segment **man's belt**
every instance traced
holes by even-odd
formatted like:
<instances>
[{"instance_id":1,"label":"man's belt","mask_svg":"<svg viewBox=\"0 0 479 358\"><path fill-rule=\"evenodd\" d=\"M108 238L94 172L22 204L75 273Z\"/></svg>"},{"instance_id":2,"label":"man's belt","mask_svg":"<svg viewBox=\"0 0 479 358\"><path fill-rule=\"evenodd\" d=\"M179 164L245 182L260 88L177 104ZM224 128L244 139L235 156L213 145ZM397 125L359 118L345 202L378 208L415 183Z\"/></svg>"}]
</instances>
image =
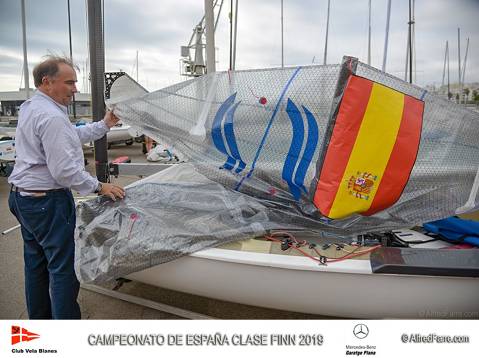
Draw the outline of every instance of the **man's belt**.
<instances>
[{"instance_id":1,"label":"man's belt","mask_svg":"<svg viewBox=\"0 0 479 358\"><path fill-rule=\"evenodd\" d=\"M17 192L36 193L45 193L52 192L68 190L66 188L50 189L44 189L38 190L30 189L26 189L12 185L11 187L11 191Z\"/></svg>"}]
</instances>

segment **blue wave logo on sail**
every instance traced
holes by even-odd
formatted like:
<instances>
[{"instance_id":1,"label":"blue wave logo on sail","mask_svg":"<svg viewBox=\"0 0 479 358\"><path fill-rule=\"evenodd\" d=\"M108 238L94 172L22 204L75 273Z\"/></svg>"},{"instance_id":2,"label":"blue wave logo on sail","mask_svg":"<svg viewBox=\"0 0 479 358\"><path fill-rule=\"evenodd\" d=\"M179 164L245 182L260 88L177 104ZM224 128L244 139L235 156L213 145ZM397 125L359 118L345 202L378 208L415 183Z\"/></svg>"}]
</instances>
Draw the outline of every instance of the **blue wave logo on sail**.
<instances>
[{"instance_id":1,"label":"blue wave logo on sail","mask_svg":"<svg viewBox=\"0 0 479 358\"><path fill-rule=\"evenodd\" d=\"M312 113L304 106L301 106L306 116L308 127L308 135L305 147L302 156L300 156L301 150L303 146L305 130L303 116L298 108L292 100L288 98L286 110L292 125L293 133L291 144L283 167L282 177L288 184L291 193L296 200L300 199L301 191L307 194L307 190L304 185L305 176L314 155L318 141L318 128L316 120Z\"/></svg>"},{"instance_id":2,"label":"blue wave logo on sail","mask_svg":"<svg viewBox=\"0 0 479 358\"><path fill-rule=\"evenodd\" d=\"M314 155L318 141L318 126L315 117L305 106L301 106L305 116L308 128L308 133L306 143L302 152L305 136L305 127L303 114L292 100L288 97L286 111L291 122L293 135L288 153L285 160L282 172L282 179L287 182L290 192L296 200L299 200L301 193L307 194L307 190L304 184L305 177ZM212 139L215 146L218 150L226 156L226 160L222 168L239 174L246 168L246 164L242 158L239 151L234 131L234 115L241 101L235 103L236 93L234 93L224 101L218 110L213 121L211 133ZM259 146L257 154L261 149L262 145ZM252 173L251 169L248 176ZM239 190L239 184L236 189ZM264 137L262 143L264 143Z\"/></svg>"},{"instance_id":3,"label":"blue wave logo on sail","mask_svg":"<svg viewBox=\"0 0 479 358\"><path fill-rule=\"evenodd\" d=\"M224 169L231 170L238 164L235 172L239 174L246 167L246 163L242 159L239 153L233 127L234 114L241 101L233 105L236 97L236 93L234 93L221 105L216 114L212 126L211 135L215 146L219 151L227 156L226 162L223 166ZM222 126L223 124L225 138L229 149L228 151L223 140L222 131Z\"/></svg>"}]
</instances>

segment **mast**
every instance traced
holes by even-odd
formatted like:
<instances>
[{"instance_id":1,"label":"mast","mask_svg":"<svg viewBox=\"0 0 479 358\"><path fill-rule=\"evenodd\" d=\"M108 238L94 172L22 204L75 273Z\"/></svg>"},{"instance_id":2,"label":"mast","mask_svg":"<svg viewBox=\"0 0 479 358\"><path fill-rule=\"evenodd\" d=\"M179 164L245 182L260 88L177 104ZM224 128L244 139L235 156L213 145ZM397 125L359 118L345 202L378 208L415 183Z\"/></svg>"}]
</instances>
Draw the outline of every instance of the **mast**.
<instances>
[{"instance_id":1,"label":"mast","mask_svg":"<svg viewBox=\"0 0 479 358\"><path fill-rule=\"evenodd\" d=\"M229 70L231 71L233 68L233 10L233 0L230 0L230 65Z\"/></svg>"},{"instance_id":2,"label":"mast","mask_svg":"<svg viewBox=\"0 0 479 358\"><path fill-rule=\"evenodd\" d=\"M444 59L443 72L442 76L442 80L441 87L445 86L444 85L444 84L446 69L447 54L448 48L448 41L446 41L446 45Z\"/></svg>"},{"instance_id":3,"label":"mast","mask_svg":"<svg viewBox=\"0 0 479 358\"><path fill-rule=\"evenodd\" d=\"M229 48L230 52L229 70L231 71L233 66L232 64L233 60L233 10L234 12L233 4L233 0L230 0L230 44Z\"/></svg>"},{"instance_id":4,"label":"mast","mask_svg":"<svg viewBox=\"0 0 479 358\"><path fill-rule=\"evenodd\" d=\"M369 0L368 5L369 12L368 23L368 53L367 64L370 65L371 65L371 0Z\"/></svg>"},{"instance_id":5,"label":"mast","mask_svg":"<svg viewBox=\"0 0 479 358\"><path fill-rule=\"evenodd\" d=\"M407 44L406 52L405 67L404 77L404 81L407 81L407 76L409 64L408 60L409 56L410 44L410 27L408 27Z\"/></svg>"},{"instance_id":6,"label":"mast","mask_svg":"<svg viewBox=\"0 0 479 358\"><path fill-rule=\"evenodd\" d=\"M458 80L459 90L461 87L461 64L460 47L460 28L458 28ZM461 94L459 94L459 103L461 103Z\"/></svg>"},{"instance_id":7,"label":"mast","mask_svg":"<svg viewBox=\"0 0 479 358\"><path fill-rule=\"evenodd\" d=\"M236 56L236 51L237 35L237 31L238 11L238 0L236 0L235 4L234 21L234 26L233 45L233 52L232 69L235 70Z\"/></svg>"},{"instance_id":8,"label":"mast","mask_svg":"<svg viewBox=\"0 0 479 358\"><path fill-rule=\"evenodd\" d=\"M86 75L86 69L85 64L82 64L82 78L83 76L82 83L82 90L86 92L88 91L85 91L86 83L85 85L86 79L85 73Z\"/></svg>"},{"instance_id":9,"label":"mast","mask_svg":"<svg viewBox=\"0 0 479 358\"><path fill-rule=\"evenodd\" d=\"M414 66L410 67L414 69L414 83L418 82L417 81L416 75L417 71L416 61L416 57L415 36L415 0L412 0L412 18L411 39L411 49L413 61L413 65Z\"/></svg>"},{"instance_id":10,"label":"mast","mask_svg":"<svg viewBox=\"0 0 479 358\"><path fill-rule=\"evenodd\" d=\"M89 61L89 55L87 55L87 59L85 61L85 65L86 71L85 69L86 82L85 80L86 86L86 93L90 93L91 95L91 86Z\"/></svg>"},{"instance_id":11,"label":"mast","mask_svg":"<svg viewBox=\"0 0 479 358\"><path fill-rule=\"evenodd\" d=\"M21 3L22 26L23 42L23 55L24 59L23 68L24 80L25 84L26 98L27 100L30 96L29 85L29 72L28 67L27 50L26 29L25 3L25 0L22 0Z\"/></svg>"},{"instance_id":12,"label":"mast","mask_svg":"<svg viewBox=\"0 0 479 358\"><path fill-rule=\"evenodd\" d=\"M105 62L103 26L102 7L102 0L88 0L87 4L88 16L89 46L89 50L91 77L92 116L94 122L100 121L105 116L104 93L104 72ZM99 181L104 182L108 181L108 167L107 144L107 140L106 135L94 142L96 170L97 177Z\"/></svg>"},{"instance_id":13,"label":"mast","mask_svg":"<svg viewBox=\"0 0 479 358\"><path fill-rule=\"evenodd\" d=\"M211 11L214 22L213 29L210 34L206 33L206 14L204 13L201 19L194 28L187 46L181 46L180 49L180 76L197 77L207 73L207 64L204 59L208 52L207 46L209 45L203 40L207 40L211 34L214 43L214 35L222 9L225 0L214 0ZM231 69L233 67L232 60L232 53L233 47L231 33L231 23L230 25L230 32L229 65ZM214 17L214 10L218 4L219 2L219 9L216 15L216 20ZM215 55L214 51L216 50L213 42L213 53L209 55L211 59ZM192 59L191 52L194 49L194 59ZM212 65L216 66L216 62Z\"/></svg>"},{"instance_id":14,"label":"mast","mask_svg":"<svg viewBox=\"0 0 479 358\"><path fill-rule=\"evenodd\" d=\"M206 41L206 45L207 73L212 73L216 71L215 54L214 24L213 0L204 0L205 14L205 19ZM231 58L230 56L230 69L231 67Z\"/></svg>"},{"instance_id":15,"label":"mast","mask_svg":"<svg viewBox=\"0 0 479 358\"><path fill-rule=\"evenodd\" d=\"M447 46L447 91L448 91L447 95L448 101L450 98L450 68L449 51L448 42L446 42Z\"/></svg>"},{"instance_id":16,"label":"mast","mask_svg":"<svg viewBox=\"0 0 479 358\"><path fill-rule=\"evenodd\" d=\"M412 20L412 9L411 0L409 0L409 48L409 82L412 83L412 61L413 57L412 39L412 26L414 22Z\"/></svg>"},{"instance_id":17,"label":"mast","mask_svg":"<svg viewBox=\"0 0 479 358\"><path fill-rule=\"evenodd\" d=\"M327 61L327 56L328 38L329 27L330 9L330 0L328 0L327 18L326 31L325 40L324 59L323 64L326 65Z\"/></svg>"},{"instance_id":18,"label":"mast","mask_svg":"<svg viewBox=\"0 0 479 358\"><path fill-rule=\"evenodd\" d=\"M384 47L383 60L382 71L385 72L386 72L386 66L388 47L389 27L390 22L391 6L391 0L388 0L387 17L386 25L385 38L385 43Z\"/></svg>"},{"instance_id":19,"label":"mast","mask_svg":"<svg viewBox=\"0 0 479 358\"><path fill-rule=\"evenodd\" d=\"M450 83L449 64L449 50L448 41L446 41L445 53L444 60L443 73L442 78L442 82L441 86L442 88L445 84L446 69L447 67L447 98L450 99L449 97L450 89Z\"/></svg>"},{"instance_id":20,"label":"mast","mask_svg":"<svg viewBox=\"0 0 479 358\"><path fill-rule=\"evenodd\" d=\"M71 29L71 25L70 6L70 0L67 0L68 18L69 39L69 46L70 56L70 60L73 64L72 49L72 44ZM72 105L73 115L75 119L77 118L76 115L76 105L75 94L73 94L72 99Z\"/></svg>"},{"instance_id":21,"label":"mast","mask_svg":"<svg viewBox=\"0 0 479 358\"><path fill-rule=\"evenodd\" d=\"M409 68L409 83L412 83L412 63L413 59L412 38L412 24L413 26L414 22L412 19L412 9L411 0L409 0L409 20L408 24L409 28L408 33L408 42Z\"/></svg>"},{"instance_id":22,"label":"mast","mask_svg":"<svg viewBox=\"0 0 479 358\"><path fill-rule=\"evenodd\" d=\"M281 0L281 66L283 69L284 65L284 32L283 13L283 0Z\"/></svg>"},{"instance_id":23,"label":"mast","mask_svg":"<svg viewBox=\"0 0 479 358\"><path fill-rule=\"evenodd\" d=\"M462 82L461 89L461 97L463 94L463 89L465 82L465 75L467 59L469 44L469 38L467 38L467 42L465 56L462 69L461 84ZM464 103L468 102L467 101L465 98Z\"/></svg>"},{"instance_id":24,"label":"mast","mask_svg":"<svg viewBox=\"0 0 479 358\"><path fill-rule=\"evenodd\" d=\"M139 76L138 61L139 63L138 58L138 49L136 52L136 82L139 82Z\"/></svg>"}]
</instances>

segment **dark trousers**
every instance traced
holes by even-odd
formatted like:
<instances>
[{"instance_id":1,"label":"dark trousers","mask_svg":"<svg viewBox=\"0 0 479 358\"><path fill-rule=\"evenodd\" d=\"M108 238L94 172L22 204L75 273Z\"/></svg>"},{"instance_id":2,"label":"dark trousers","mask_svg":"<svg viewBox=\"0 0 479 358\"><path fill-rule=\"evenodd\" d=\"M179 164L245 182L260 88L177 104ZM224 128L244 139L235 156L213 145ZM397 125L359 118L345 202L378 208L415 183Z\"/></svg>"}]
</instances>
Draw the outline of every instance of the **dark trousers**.
<instances>
[{"instance_id":1,"label":"dark trousers","mask_svg":"<svg viewBox=\"0 0 479 358\"><path fill-rule=\"evenodd\" d=\"M80 310L77 300L79 289L79 284L74 271L74 252L75 206L72 194L69 190L47 192L45 196L23 196L19 193L12 191L9 197L9 208L19 221L24 242L25 282L25 289L28 314L30 319L80 319Z\"/></svg>"}]
</instances>

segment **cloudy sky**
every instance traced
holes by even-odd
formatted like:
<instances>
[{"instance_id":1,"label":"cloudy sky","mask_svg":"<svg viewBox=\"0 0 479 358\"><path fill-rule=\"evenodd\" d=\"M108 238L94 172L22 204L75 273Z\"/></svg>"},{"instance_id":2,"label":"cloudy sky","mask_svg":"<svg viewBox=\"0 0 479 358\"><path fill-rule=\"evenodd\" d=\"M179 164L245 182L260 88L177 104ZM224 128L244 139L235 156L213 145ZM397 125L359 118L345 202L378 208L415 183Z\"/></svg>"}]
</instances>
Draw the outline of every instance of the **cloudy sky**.
<instances>
[{"instance_id":1,"label":"cloudy sky","mask_svg":"<svg viewBox=\"0 0 479 358\"><path fill-rule=\"evenodd\" d=\"M204 0L105 0L105 31L106 71L124 70L135 77L134 64L139 50L139 82L151 91L181 81L179 70L180 46L188 43L194 26L202 17L204 10ZM458 81L458 57L457 28L461 27L461 57L464 58L467 36L470 40L465 82L479 82L479 0L416 0L415 14L416 24L416 81L419 85L440 84L442 80L445 42L449 40L451 81ZM276 67L281 65L280 0L239 0L237 60L237 69ZM284 0L284 49L285 65L302 65L323 61L326 26L327 0ZM30 71L45 53L69 54L68 33L67 0L26 0L28 60ZM338 63L343 55L353 55L366 63L367 57L368 0L331 0L331 15L328 48L328 63ZM0 91L13 91L19 89L22 79L23 52L22 47L20 0L0 0ZM398 77L404 77L407 38L408 0L392 0L392 4L387 71ZM78 88L84 92L84 70L88 51L85 0L71 0L73 56L81 71L78 75ZM372 65L381 69L384 44L387 0L372 0ZM226 70L229 64L229 0L225 1L216 34L217 70Z\"/></svg>"}]
</instances>

